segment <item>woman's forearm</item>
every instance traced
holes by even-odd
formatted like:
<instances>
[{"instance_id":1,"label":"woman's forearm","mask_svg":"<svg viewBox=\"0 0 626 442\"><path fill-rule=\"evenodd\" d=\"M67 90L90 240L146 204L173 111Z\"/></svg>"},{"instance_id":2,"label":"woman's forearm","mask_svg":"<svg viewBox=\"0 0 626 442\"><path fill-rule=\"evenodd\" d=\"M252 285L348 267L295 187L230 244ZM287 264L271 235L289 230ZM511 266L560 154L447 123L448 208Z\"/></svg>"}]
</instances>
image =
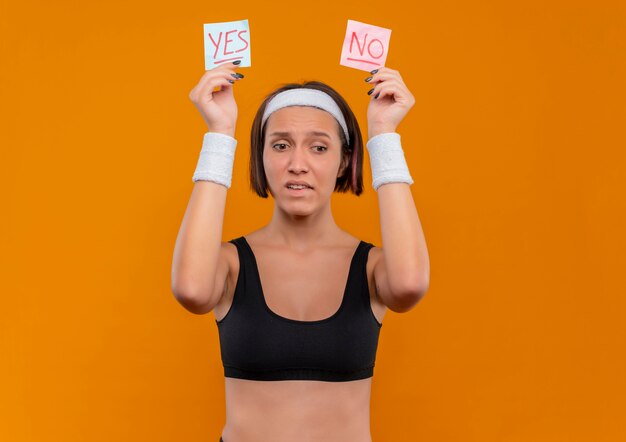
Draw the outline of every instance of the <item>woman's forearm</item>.
<instances>
[{"instance_id":1,"label":"woman's forearm","mask_svg":"<svg viewBox=\"0 0 626 442\"><path fill-rule=\"evenodd\" d=\"M425 238L409 185L405 183L388 183L379 187L377 191L380 213L380 221L382 237L383 255L387 272L387 278L392 293L408 293L420 296L428 290L430 271L429 257Z\"/></svg>"},{"instance_id":2,"label":"woman's forearm","mask_svg":"<svg viewBox=\"0 0 626 442\"><path fill-rule=\"evenodd\" d=\"M210 302L216 282L215 278L221 248L223 224L227 192L227 188L222 185L209 181L197 181L194 185L190 199L179 230L173 255L172 274L172 290L181 304L188 308L198 308Z\"/></svg>"},{"instance_id":3,"label":"woman's forearm","mask_svg":"<svg viewBox=\"0 0 626 442\"><path fill-rule=\"evenodd\" d=\"M234 129L219 131L214 129L205 135L199 162L193 177L194 185L177 237L173 257L171 281L173 293L179 302L189 310L199 313L209 311L216 300L214 291L219 285L215 275L223 275L224 271L219 271L223 224L227 192L230 186L235 145Z\"/></svg>"}]
</instances>

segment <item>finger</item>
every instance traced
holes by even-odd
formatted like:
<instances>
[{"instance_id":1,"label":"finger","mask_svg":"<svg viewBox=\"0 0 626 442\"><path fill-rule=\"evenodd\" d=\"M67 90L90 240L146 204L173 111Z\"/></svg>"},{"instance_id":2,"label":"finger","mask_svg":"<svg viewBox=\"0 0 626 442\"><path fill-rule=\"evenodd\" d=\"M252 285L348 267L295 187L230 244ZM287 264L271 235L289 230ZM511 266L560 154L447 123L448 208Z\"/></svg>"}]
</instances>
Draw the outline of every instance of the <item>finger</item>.
<instances>
[{"instance_id":1,"label":"finger","mask_svg":"<svg viewBox=\"0 0 626 442\"><path fill-rule=\"evenodd\" d=\"M380 87L372 92L371 96L371 100L377 100L377 101L386 96L389 95L389 87L387 86L380 86Z\"/></svg>"},{"instance_id":2,"label":"finger","mask_svg":"<svg viewBox=\"0 0 626 442\"><path fill-rule=\"evenodd\" d=\"M240 66L230 63L226 63L221 65L220 65L213 69L206 71L198 83L197 88L200 90L204 89L206 83L210 81L213 77L221 75L225 75L226 73L233 74L235 73L235 70ZM229 78L233 78L232 76Z\"/></svg>"},{"instance_id":3,"label":"finger","mask_svg":"<svg viewBox=\"0 0 626 442\"><path fill-rule=\"evenodd\" d=\"M372 94L374 98L379 100L387 96L394 99L395 102L404 103L408 101L408 97L407 90L400 83L396 82L386 82L381 85L378 92Z\"/></svg>"},{"instance_id":4,"label":"finger","mask_svg":"<svg viewBox=\"0 0 626 442\"><path fill-rule=\"evenodd\" d=\"M229 69L223 69L212 73L212 75L207 77L204 83L198 85L197 93L200 98L205 97L217 91L221 90L224 86L228 86L233 84L243 76L238 77L236 74Z\"/></svg>"},{"instance_id":5,"label":"finger","mask_svg":"<svg viewBox=\"0 0 626 442\"><path fill-rule=\"evenodd\" d=\"M373 75L378 74L390 74L388 73L394 74L394 73L399 75L399 71L392 69L388 67L383 66L378 68L373 71L370 71L374 73Z\"/></svg>"},{"instance_id":6,"label":"finger","mask_svg":"<svg viewBox=\"0 0 626 442\"><path fill-rule=\"evenodd\" d=\"M397 79L402 80L398 72L387 69L387 70L378 72L370 76L367 82L370 84L376 84L385 81L393 79Z\"/></svg>"},{"instance_id":7,"label":"finger","mask_svg":"<svg viewBox=\"0 0 626 442\"><path fill-rule=\"evenodd\" d=\"M233 78L229 79L224 76L222 77L213 77L210 81L206 83L204 87L196 92L195 101L198 102L208 102L213 100L213 94L216 93L227 91L232 87L235 81Z\"/></svg>"},{"instance_id":8,"label":"finger","mask_svg":"<svg viewBox=\"0 0 626 442\"><path fill-rule=\"evenodd\" d=\"M392 74L397 76L400 77L400 74L398 70L392 69L388 67L382 67L378 69L378 72L388 74Z\"/></svg>"},{"instance_id":9,"label":"finger","mask_svg":"<svg viewBox=\"0 0 626 442\"><path fill-rule=\"evenodd\" d=\"M398 79L392 78L393 79L388 79L384 81L382 81L375 85L374 86L368 93L369 94L373 97L380 93L383 87L396 87L401 84L400 83Z\"/></svg>"},{"instance_id":10,"label":"finger","mask_svg":"<svg viewBox=\"0 0 626 442\"><path fill-rule=\"evenodd\" d=\"M229 63L222 63L211 69L206 71L205 73L214 72L218 72L225 69L230 69L234 70L239 68L240 66L239 64Z\"/></svg>"},{"instance_id":11,"label":"finger","mask_svg":"<svg viewBox=\"0 0 626 442\"><path fill-rule=\"evenodd\" d=\"M381 85L378 92L372 94L373 99L379 100L385 97L390 97L397 103L404 106L412 107L415 103L415 99L408 89L401 83L392 83L386 82Z\"/></svg>"}]
</instances>

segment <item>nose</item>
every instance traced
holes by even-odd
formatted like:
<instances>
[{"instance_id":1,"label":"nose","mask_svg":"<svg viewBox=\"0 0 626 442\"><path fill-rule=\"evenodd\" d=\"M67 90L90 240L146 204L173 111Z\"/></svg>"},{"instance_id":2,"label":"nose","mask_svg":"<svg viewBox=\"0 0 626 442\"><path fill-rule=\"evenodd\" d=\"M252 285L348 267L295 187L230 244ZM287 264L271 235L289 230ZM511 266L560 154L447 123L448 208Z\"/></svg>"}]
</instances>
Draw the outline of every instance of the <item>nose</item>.
<instances>
[{"instance_id":1,"label":"nose","mask_svg":"<svg viewBox=\"0 0 626 442\"><path fill-rule=\"evenodd\" d=\"M300 147L296 146L296 148L292 149L290 155L288 166L289 172L298 173L307 172L308 170L305 148Z\"/></svg>"}]
</instances>

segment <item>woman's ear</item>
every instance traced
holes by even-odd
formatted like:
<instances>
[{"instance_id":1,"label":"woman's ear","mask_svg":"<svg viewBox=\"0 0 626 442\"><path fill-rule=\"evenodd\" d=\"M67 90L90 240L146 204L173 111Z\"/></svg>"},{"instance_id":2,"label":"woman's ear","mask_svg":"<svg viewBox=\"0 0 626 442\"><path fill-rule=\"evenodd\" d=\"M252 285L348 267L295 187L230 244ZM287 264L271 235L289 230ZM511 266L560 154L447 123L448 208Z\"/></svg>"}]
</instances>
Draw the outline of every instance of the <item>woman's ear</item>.
<instances>
[{"instance_id":1,"label":"woman's ear","mask_svg":"<svg viewBox=\"0 0 626 442\"><path fill-rule=\"evenodd\" d=\"M337 178L343 176L346 170L349 163L350 156L350 152L342 151L343 152L342 156L342 160L339 169L337 176Z\"/></svg>"}]
</instances>

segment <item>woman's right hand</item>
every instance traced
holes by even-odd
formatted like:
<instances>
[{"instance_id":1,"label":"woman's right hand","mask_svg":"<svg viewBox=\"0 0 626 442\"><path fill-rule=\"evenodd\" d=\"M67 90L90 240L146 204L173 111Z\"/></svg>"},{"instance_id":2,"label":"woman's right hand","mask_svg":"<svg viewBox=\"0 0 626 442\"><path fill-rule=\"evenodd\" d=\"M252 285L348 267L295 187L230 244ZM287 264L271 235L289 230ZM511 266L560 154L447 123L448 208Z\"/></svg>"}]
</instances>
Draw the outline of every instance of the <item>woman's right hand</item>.
<instances>
[{"instance_id":1,"label":"woman's right hand","mask_svg":"<svg viewBox=\"0 0 626 442\"><path fill-rule=\"evenodd\" d=\"M232 63L226 63L211 70L206 71L198 83L190 92L189 97L200 112L206 123L210 132L220 132L234 137L238 111L233 92L233 86L235 82L243 78L243 74L235 73L235 69L239 66ZM220 87L220 91L214 91L215 87Z\"/></svg>"}]
</instances>

